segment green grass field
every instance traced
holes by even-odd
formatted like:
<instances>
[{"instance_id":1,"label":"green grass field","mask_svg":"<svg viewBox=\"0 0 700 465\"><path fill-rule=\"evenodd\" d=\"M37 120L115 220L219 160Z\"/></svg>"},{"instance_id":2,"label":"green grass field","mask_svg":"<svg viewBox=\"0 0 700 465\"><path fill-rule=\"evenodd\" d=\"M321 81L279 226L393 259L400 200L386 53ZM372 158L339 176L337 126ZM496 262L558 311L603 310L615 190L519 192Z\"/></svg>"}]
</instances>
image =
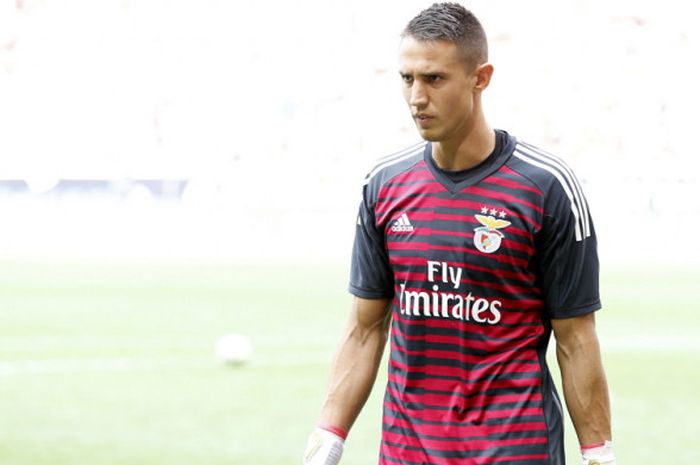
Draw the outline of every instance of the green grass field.
<instances>
[{"instance_id":1,"label":"green grass field","mask_svg":"<svg viewBox=\"0 0 700 465\"><path fill-rule=\"evenodd\" d=\"M299 465L305 442L320 407L332 351L351 300L345 290L346 269L301 267L239 268L231 266L79 265L3 263L0 267L0 465L88 464L93 465L209 464ZM696 465L700 459L700 306L696 292L700 271L665 268L645 271L620 269L603 275L604 311L598 315L599 328L612 393L615 439L619 463ZM383 380L381 379L349 438L343 465L376 464ZM232 331L249 335L256 352L248 365L236 368L223 366L212 354L217 337ZM569 426L568 463L578 463L575 440Z\"/></svg>"}]
</instances>

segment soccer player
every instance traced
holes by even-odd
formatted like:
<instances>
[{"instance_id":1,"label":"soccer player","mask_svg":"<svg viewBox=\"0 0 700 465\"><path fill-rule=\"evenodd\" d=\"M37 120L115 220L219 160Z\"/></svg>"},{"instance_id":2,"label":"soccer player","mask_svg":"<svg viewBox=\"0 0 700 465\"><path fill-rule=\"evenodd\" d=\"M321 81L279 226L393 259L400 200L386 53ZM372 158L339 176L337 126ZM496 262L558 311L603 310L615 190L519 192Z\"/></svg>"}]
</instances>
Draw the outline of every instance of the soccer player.
<instances>
[{"instance_id":1,"label":"soccer player","mask_svg":"<svg viewBox=\"0 0 700 465\"><path fill-rule=\"evenodd\" d=\"M357 224L349 288L354 298L348 322L332 364L327 394L316 430L310 436L304 460L305 465L334 465L339 462L345 438L372 389L387 337L391 340L379 462L384 465L564 465L562 408L546 362L546 349L553 330L565 401L579 439L583 464L613 465L608 391L595 328L594 312L600 308L596 238L588 207L577 178L562 160L486 123L481 96L488 86L494 69L488 62L486 34L473 14L456 3L439 3L421 12L407 24L400 43L399 64L403 93L423 142L381 159L366 179Z\"/></svg>"}]
</instances>

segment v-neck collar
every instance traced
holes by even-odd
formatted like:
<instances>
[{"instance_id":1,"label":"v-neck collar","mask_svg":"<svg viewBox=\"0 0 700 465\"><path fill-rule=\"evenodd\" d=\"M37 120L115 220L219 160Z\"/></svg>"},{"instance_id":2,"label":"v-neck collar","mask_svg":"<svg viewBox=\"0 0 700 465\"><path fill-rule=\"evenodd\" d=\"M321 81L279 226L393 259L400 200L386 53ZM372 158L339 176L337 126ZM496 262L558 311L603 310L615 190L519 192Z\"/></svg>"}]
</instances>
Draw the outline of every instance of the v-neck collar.
<instances>
[{"instance_id":1,"label":"v-neck collar","mask_svg":"<svg viewBox=\"0 0 700 465\"><path fill-rule=\"evenodd\" d=\"M445 189L454 194L466 188L477 184L485 178L492 174L502 167L511 156L515 146L516 138L501 130L496 130L496 138L503 137L505 142L499 146L498 142L495 149L487 158L477 165L462 171L459 173L465 177L458 182L452 180L445 170L440 169L432 156L432 143L427 143L424 152L424 159L426 164L433 175L436 179Z\"/></svg>"}]
</instances>

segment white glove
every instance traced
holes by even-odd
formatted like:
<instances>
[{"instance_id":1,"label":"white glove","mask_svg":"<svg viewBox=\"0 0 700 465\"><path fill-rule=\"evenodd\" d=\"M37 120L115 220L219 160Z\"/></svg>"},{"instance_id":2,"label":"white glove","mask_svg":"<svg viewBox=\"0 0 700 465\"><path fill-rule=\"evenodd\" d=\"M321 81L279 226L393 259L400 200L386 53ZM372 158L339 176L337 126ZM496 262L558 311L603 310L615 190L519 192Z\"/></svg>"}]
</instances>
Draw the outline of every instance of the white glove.
<instances>
[{"instance_id":1,"label":"white glove","mask_svg":"<svg viewBox=\"0 0 700 465\"><path fill-rule=\"evenodd\" d=\"M303 463L305 465L337 465L341 457L344 445L344 440L336 434L321 428L316 428L309 437Z\"/></svg>"},{"instance_id":2,"label":"white glove","mask_svg":"<svg viewBox=\"0 0 700 465\"><path fill-rule=\"evenodd\" d=\"M582 465L615 465L615 457L611 441L605 441L605 444L595 447L582 449Z\"/></svg>"}]
</instances>

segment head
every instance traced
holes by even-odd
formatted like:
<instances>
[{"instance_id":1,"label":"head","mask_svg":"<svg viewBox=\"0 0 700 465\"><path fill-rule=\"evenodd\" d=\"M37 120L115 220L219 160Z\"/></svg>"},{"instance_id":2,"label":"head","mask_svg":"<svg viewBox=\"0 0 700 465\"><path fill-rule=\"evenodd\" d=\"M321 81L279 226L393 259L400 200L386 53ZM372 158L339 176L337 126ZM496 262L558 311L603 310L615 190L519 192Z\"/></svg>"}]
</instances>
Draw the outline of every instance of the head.
<instances>
[{"instance_id":1,"label":"head","mask_svg":"<svg viewBox=\"0 0 700 465\"><path fill-rule=\"evenodd\" d=\"M453 43L457 48L463 60L465 67L470 70L488 61L488 46L485 32L479 21L471 12L461 5L456 3L435 3L429 8L424 10L411 20L401 34L402 38L410 37L420 42L444 41Z\"/></svg>"},{"instance_id":2,"label":"head","mask_svg":"<svg viewBox=\"0 0 700 465\"><path fill-rule=\"evenodd\" d=\"M436 3L413 18L403 31L399 56L399 71L404 82L403 93L421 134L426 140L441 141L465 135L484 120L481 105L481 93L489 84L493 69L487 62L488 52L485 32L476 17L462 6L455 3Z\"/></svg>"}]
</instances>

